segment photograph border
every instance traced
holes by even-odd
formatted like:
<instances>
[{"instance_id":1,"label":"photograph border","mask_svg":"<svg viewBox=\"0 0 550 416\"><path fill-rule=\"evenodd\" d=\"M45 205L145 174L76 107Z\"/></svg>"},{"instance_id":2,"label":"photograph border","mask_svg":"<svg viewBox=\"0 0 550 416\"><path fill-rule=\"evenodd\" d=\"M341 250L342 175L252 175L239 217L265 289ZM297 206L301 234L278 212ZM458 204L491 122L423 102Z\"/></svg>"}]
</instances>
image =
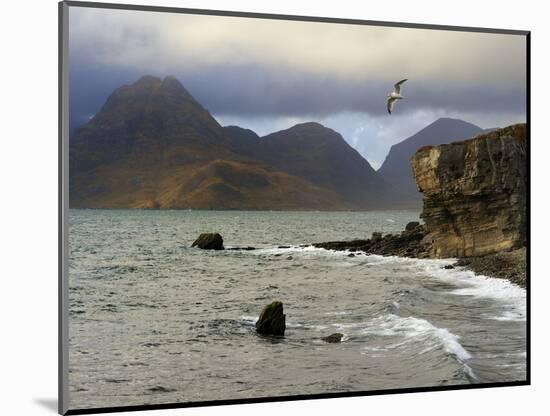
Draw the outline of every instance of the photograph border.
<instances>
[{"instance_id":1,"label":"photograph border","mask_svg":"<svg viewBox=\"0 0 550 416\"><path fill-rule=\"evenodd\" d=\"M60 1L58 5L58 412L63 415L69 415L170 409L254 403L259 403L396 394L523 386L531 385L531 253L530 247L531 237L531 60L531 32L527 30L516 30L476 27L377 21L355 19L228 11L171 7L77 1ZM69 7L141 11L218 16L225 16L277 20L296 21L423 29L515 35L525 36L526 46L526 110L527 142L526 252L526 379L522 381L485 383L466 385L387 389L353 392L310 394L190 402L77 409L68 409L69 387L68 383L69 371L69 318L68 314L69 300L68 262L69 258L68 236L69 184Z\"/></svg>"}]
</instances>

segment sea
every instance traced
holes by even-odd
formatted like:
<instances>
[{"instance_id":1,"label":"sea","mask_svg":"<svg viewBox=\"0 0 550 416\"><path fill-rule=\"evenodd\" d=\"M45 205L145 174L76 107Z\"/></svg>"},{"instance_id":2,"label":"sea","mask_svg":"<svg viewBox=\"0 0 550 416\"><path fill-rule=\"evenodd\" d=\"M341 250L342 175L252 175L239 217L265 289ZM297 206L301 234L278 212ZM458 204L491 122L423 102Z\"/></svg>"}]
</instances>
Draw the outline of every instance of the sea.
<instances>
[{"instance_id":1,"label":"sea","mask_svg":"<svg viewBox=\"0 0 550 416\"><path fill-rule=\"evenodd\" d=\"M419 221L419 211L317 212L165 210L70 210L69 220L69 407L75 409L257 398L519 381L526 380L526 290L505 280L476 275L462 268L445 269L453 260L425 260L341 252L303 246L317 242L370 238L371 232L398 233L410 221ZM254 325L263 306L276 299L284 303L287 326L285 337L267 337L256 334ZM194 240L203 232L220 232L226 248L251 246L257 249L213 251L190 248ZM345 335L340 343L326 343L320 339L335 332Z\"/></svg>"}]
</instances>

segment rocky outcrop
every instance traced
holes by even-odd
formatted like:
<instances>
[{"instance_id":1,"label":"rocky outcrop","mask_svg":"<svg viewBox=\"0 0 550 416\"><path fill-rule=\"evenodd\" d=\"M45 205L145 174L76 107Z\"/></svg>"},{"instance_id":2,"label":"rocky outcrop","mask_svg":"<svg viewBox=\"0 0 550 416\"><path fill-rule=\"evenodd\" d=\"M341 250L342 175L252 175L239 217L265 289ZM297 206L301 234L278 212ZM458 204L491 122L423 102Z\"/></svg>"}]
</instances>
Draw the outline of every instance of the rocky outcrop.
<instances>
[{"instance_id":1,"label":"rocky outcrop","mask_svg":"<svg viewBox=\"0 0 550 416\"><path fill-rule=\"evenodd\" d=\"M517 124L466 140L445 145L423 147L418 150L412 159L412 167L419 191L423 193L423 210L421 216L425 223L409 222L401 233L384 235L378 232L373 233L371 238L365 240L337 241L313 244L313 246L333 250L344 250L389 256L424 258L460 258L454 265L446 265L446 270L460 265L480 274L507 279L521 286L526 287L527 189L527 129L525 124Z\"/></svg>"},{"instance_id":2,"label":"rocky outcrop","mask_svg":"<svg viewBox=\"0 0 550 416\"><path fill-rule=\"evenodd\" d=\"M415 221L411 222L410 222L405 226L405 230L407 231L411 231L418 227L420 224L419 222Z\"/></svg>"},{"instance_id":3,"label":"rocky outcrop","mask_svg":"<svg viewBox=\"0 0 550 416\"><path fill-rule=\"evenodd\" d=\"M422 196L417 190L411 167L410 159L421 146L445 144L473 137L484 132L481 128L465 121L449 118L440 118L405 140L392 146L383 164L377 172L391 186L392 202L388 207L420 208L422 204Z\"/></svg>"},{"instance_id":4,"label":"rocky outcrop","mask_svg":"<svg viewBox=\"0 0 550 416\"><path fill-rule=\"evenodd\" d=\"M218 233L203 233L193 242L192 247L197 247L201 249L210 250L222 250L224 249L222 236Z\"/></svg>"},{"instance_id":5,"label":"rocky outcrop","mask_svg":"<svg viewBox=\"0 0 550 416\"><path fill-rule=\"evenodd\" d=\"M431 248L430 242L426 240L426 234L424 226L418 224L416 227L405 230L398 234L387 234L382 237L382 233L374 232L370 239L363 240L335 241L311 244L315 247L329 250L359 252L362 252L368 255L371 254L389 256L411 257L418 258L426 258L430 256Z\"/></svg>"},{"instance_id":6,"label":"rocky outcrop","mask_svg":"<svg viewBox=\"0 0 550 416\"><path fill-rule=\"evenodd\" d=\"M517 124L482 135L469 140L444 145L423 147L416 152L412 159L412 167L418 190L423 193L423 210L421 216L425 223L427 234L426 239L431 243L430 256L439 258L480 256L523 247L526 241L527 155L527 130L525 124Z\"/></svg>"},{"instance_id":7,"label":"rocky outcrop","mask_svg":"<svg viewBox=\"0 0 550 416\"><path fill-rule=\"evenodd\" d=\"M262 335L268 335L283 336L286 328L286 317L283 311L283 304L279 301L273 301L273 302L265 306L260 314L258 321L256 323L256 331Z\"/></svg>"},{"instance_id":8,"label":"rocky outcrop","mask_svg":"<svg viewBox=\"0 0 550 416\"><path fill-rule=\"evenodd\" d=\"M330 335L325 337L322 337L321 340L328 343L340 343L344 335L340 333L334 333Z\"/></svg>"}]
</instances>

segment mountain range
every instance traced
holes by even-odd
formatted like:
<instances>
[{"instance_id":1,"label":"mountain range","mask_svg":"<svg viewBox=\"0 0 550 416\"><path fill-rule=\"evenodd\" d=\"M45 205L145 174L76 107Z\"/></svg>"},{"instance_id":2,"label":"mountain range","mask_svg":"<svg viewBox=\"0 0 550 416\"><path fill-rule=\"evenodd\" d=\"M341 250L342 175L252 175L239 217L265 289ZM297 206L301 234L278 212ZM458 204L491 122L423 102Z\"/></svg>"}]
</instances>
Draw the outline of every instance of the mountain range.
<instances>
[{"instance_id":1,"label":"mountain range","mask_svg":"<svg viewBox=\"0 0 550 416\"><path fill-rule=\"evenodd\" d=\"M146 75L133 84L120 87L112 93L98 113L72 135L70 141L70 208L276 209L285 210L361 210L387 208L420 207L420 197L411 175L410 158L420 146L444 143L473 136L482 132L481 128L460 120L440 119L411 137L392 147L382 167L377 171L335 131L314 122L304 123L261 137L253 131L236 126L222 127L200 103L173 77L159 78Z\"/></svg>"}]
</instances>

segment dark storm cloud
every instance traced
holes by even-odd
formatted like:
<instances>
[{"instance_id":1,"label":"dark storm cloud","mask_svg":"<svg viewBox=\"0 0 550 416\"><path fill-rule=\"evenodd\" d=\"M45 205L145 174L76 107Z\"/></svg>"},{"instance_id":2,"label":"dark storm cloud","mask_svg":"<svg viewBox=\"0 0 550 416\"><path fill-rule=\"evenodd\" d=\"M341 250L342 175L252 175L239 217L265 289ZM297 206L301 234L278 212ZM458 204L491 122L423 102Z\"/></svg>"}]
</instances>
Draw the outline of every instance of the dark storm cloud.
<instances>
[{"instance_id":1,"label":"dark storm cloud","mask_svg":"<svg viewBox=\"0 0 550 416\"><path fill-rule=\"evenodd\" d=\"M182 74L180 78L190 91L214 113L237 115L282 116L324 116L332 113L348 111L376 114L386 113L385 98L393 86L393 81L372 81L363 82L344 79L339 77L316 75L287 71L283 68L266 68L250 66L228 67L215 68L196 73ZM435 81L431 83L421 80L410 79L403 87L403 94L407 97L400 107L400 111L415 111L419 109L432 109L445 108L457 111L519 111L525 107L525 89L520 87L499 88L492 86Z\"/></svg>"},{"instance_id":2,"label":"dark storm cloud","mask_svg":"<svg viewBox=\"0 0 550 416\"><path fill-rule=\"evenodd\" d=\"M523 36L334 24L115 10L71 7L69 35L70 63L70 121L72 130L97 113L111 92L119 86L133 83L143 75L176 76L195 98L223 124L237 124L254 130L262 135L306 121L317 121L340 132L346 140L375 166L381 164L391 145L404 139L441 117L459 118L484 127L504 126L525 120L526 43ZM384 99L396 80L410 78L402 89L406 99L396 105L394 113L388 116Z\"/></svg>"},{"instance_id":3,"label":"dark storm cloud","mask_svg":"<svg viewBox=\"0 0 550 416\"><path fill-rule=\"evenodd\" d=\"M69 100L70 104L69 117L70 131L72 132L79 126L87 122L93 115L97 113L113 90L123 85L133 82L140 77L135 73L124 71L120 71L109 69L89 69L74 62L70 70L70 77Z\"/></svg>"},{"instance_id":4,"label":"dark storm cloud","mask_svg":"<svg viewBox=\"0 0 550 416\"><path fill-rule=\"evenodd\" d=\"M174 74L197 100L212 113L244 117L276 117L285 116L317 118L340 112L359 112L377 115L386 113L385 96L392 87L392 82L384 81L360 82L327 75L315 75L286 70L282 68L272 68L249 65L234 66L219 66L198 71L179 71ZM431 83L421 80L410 79L402 88L406 99L396 105L396 110L405 113L421 110L433 110L444 109L457 112L492 112L523 113L525 106L525 88L521 86L498 88L494 86L435 81ZM74 59L71 70L71 128L81 124L98 111L110 93L119 86L135 82L140 76L150 74L146 69L135 68L130 71L113 68L88 68ZM151 73L162 78L170 74Z\"/></svg>"}]
</instances>

